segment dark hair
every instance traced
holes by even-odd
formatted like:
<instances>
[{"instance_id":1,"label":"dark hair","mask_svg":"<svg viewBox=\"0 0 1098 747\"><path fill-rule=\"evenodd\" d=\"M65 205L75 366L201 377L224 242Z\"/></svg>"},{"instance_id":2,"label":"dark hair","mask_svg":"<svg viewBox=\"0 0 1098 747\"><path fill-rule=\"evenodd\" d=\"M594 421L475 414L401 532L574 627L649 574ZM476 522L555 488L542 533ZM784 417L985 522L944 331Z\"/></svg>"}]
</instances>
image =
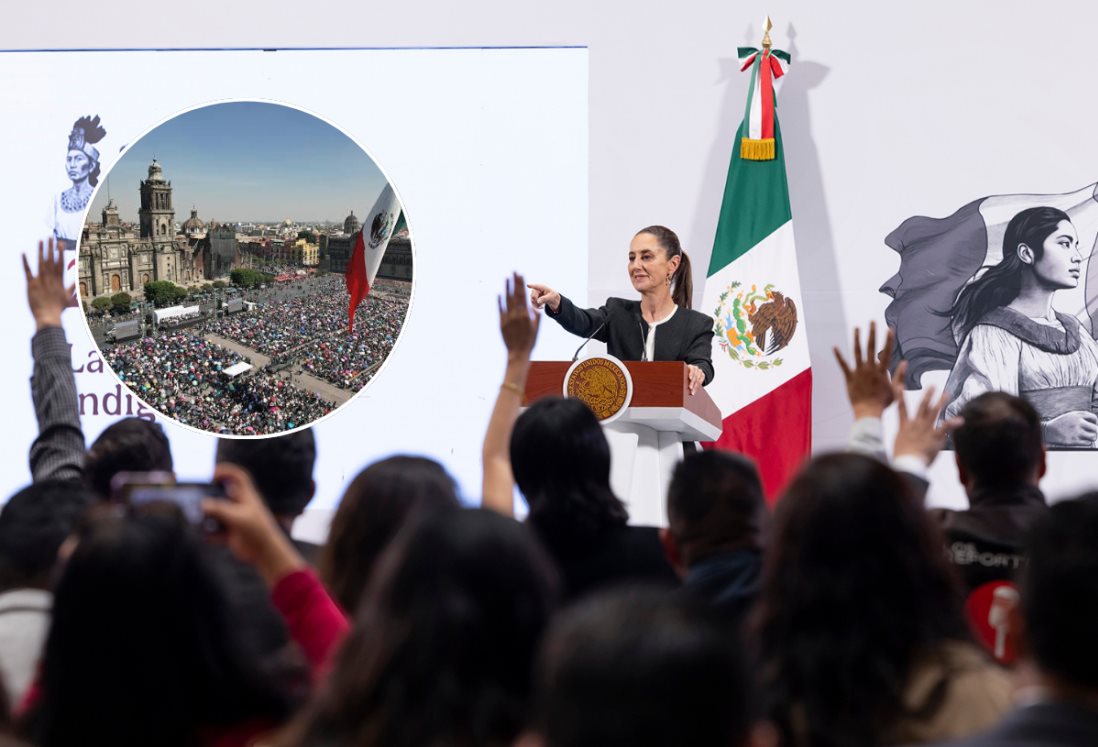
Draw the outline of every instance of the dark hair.
<instances>
[{"instance_id":1,"label":"dark hair","mask_svg":"<svg viewBox=\"0 0 1098 747\"><path fill-rule=\"evenodd\" d=\"M1028 563L1022 574L1021 602L1025 625L1025 636L1040 670L1064 680L1066 684L1091 690L1098 690L1098 651L1093 644L1095 617L1098 613L1098 501L1098 492L1089 492L1076 499L1056 503L1031 528L1026 547Z\"/></svg>"},{"instance_id":2,"label":"dark hair","mask_svg":"<svg viewBox=\"0 0 1098 747\"><path fill-rule=\"evenodd\" d=\"M529 504L528 521L551 547L567 540L586 541L594 538L609 527L624 526L629 518L623 503L614 495L610 485L610 449L604 433L596 417L581 400L561 397L545 397L535 402L516 419L510 442L510 458L515 481Z\"/></svg>"},{"instance_id":3,"label":"dark hair","mask_svg":"<svg viewBox=\"0 0 1098 747\"><path fill-rule=\"evenodd\" d=\"M388 546L409 517L424 511L434 512L459 507L455 482L441 465L431 459L409 456L395 456L372 464L360 472L346 489L333 519L319 562L320 574L329 590L346 611L354 612L382 551Z\"/></svg>"},{"instance_id":4,"label":"dark hair","mask_svg":"<svg viewBox=\"0 0 1098 747\"><path fill-rule=\"evenodd\" d=\"M953 328L956 340L959 344L972 328L991 310L1009 305L1019 294L1021 287L1021 276L1027 266L1018 255L1018 247L1025 243L1033 252L1035 261L1041 259L1044 242L1056 229L1061 221L1070 221L1070 217L1064 211L1051 207L1043 206L1022 210L1011 219L1006 228L1003 243L1003 259L961 290L952 309Z\"/></svg>"},{"instance_id":5,"label":"dark hair","mask_svg":"<svg viewBox=\"0 0 1098 747\"><path fill-rule=\"evenodd\" d=\"M777 505L774 532L764 564L763 581L754 622L770 714L789 744L859 747L879 744L904 711L903 695L917 658L934 655L939 643L969 639L956 581L944 557L942 538L904 481L886 465L868 456L840 452L815 458L796 476Z\"/></svg>"},{"instance_id":6,"label":"dark hair","mask_svg":"<svg viewBox=\"0 0 1098 747\"><path fill-rule=\"evenodd\" d=\"M632 589L596 595L557 616L540 648L536 670L535 729L543 736L548 747L601 747L618 744L632 747L727 746L746 744L753 716L750 679L739 641L690 598L661 591Z\"/></svg>"},{"instance_id":7,"label":"dark hair","mask_svg":"<svg viewBox=\"0 0 1098 747\"><path fill-rule=\"evenodd\" d=\"M689 565L716 553L745 548L761 549L763 524L767 512L761 482L754 463L742 455L720 450L707 450L689 454L676 466L668 489L667 506L669 530L684 554L684 562Z\"/></svg>"},{"instance_id":8,"label":"dark hair","mask_svg":"<svg viewBox=\"0 0 1098 747\"><path fill-rule=\"evenodd\" d=\"M556 571L530 531L515 521L482 509L466 509L424 516L407 525L394 545L385 553L355 617L354 625L326 682L286 740L285 744L369 747L418 747L422 745L510 745L526 722L534 650L556 602Z\"/></svg>"},{"instance_id":9,"label":"dark hair","mask_svg":"<svg viewBox=\"0 0 1098 747\"><path fill-rule=\"evenodd\" d=\"M144 514L99 516L87 524L56 585L50 628L42 661L42 698L30 724L36 745L48 747L85 743L124 745L195 745L203 727L231 726L257 717L275 723L289 713L289 697L262 678L238 639L224 589L201 553L199 539L175 511L157 510Z\"/></svg>"},{"instance_id":10,"label":"dark hair","mask_svg":"<svg viewBox=\"0 0 1098 747\"><path fill-rule=\"evenodd\" d=\"M218 438L215 461L233 463L247 470L264 501L276 516L295 517L301 514L311 499L315 488L313 473L316 457L315 435L310 427L290 433L261 439L240 439Z\"/></svg>"},{"instance_id":11,"label":"dark hair","mask_svg":"<svg viewBox=\"0 0 1098 747\"><path fill-rule=\"evenodd\" d=\"M115 422L102 431L88 450L85 460L85 480L92 490L104 499L110 496L111 479L119 472L173 471L173 462L169 442L160 424L131 416Z\"/></svg>"},{"instance_id":12,"label":"dark hair","mask_svg":"<svg viewBox=\"0 0 1098 747\"><path fill-rule=\"evenodd\" d=\"M953 433L953 440L957 460L979 486L997 486L1024 483L1032 479L1041 461L1043 453L1042 427L1039 415L1030 403L1019 397L1003 392L994 391L985 393L967 402L960 413L964 424Z\"/></svg>"},{"instance_id":13,"label":"dark hair","mask_svg":"<svg viewBox=\"0 0 1098 747\"><path fill-rule=\"evenodd\" d=\"M692 308L692 274L691 265L688 255L682 248L677 234L669 228L658 225L653 225L639 230L636 235L649 234L656 238L657 242L666 252L668 260L676 256L681 256L681 261L679 266L672 277L672 298L679 307L688 309Z\"/></svg>"},{"instance_id":14,"label":"dark hair","mask_svg":"<svg viewBox=\"0 0 1098 747\"><path fill-rule=\"evenodd\" d=\"M0 592L15 588L45 588L49 586L60 546L76 526L78 518L92 501L93 497L81 482L73 480L48 480L28 485L11 497L0 512Z\"/></svg>"}]
</instances>

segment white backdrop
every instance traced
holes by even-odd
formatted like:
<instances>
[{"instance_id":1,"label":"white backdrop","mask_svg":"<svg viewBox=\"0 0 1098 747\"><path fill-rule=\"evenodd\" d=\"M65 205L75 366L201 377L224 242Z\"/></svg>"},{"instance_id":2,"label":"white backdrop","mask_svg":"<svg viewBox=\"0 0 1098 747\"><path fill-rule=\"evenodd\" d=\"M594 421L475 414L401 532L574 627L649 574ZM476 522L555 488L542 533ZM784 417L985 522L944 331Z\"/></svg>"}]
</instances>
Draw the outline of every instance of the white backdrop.
<instances>
[{"instance_id":1,"label":"white backdrop","mask_svg":"<svg viewBox=\"0 0 1098 747\"><path fill-rule=\"evenodd\" d=\"M673 6L654 0L518 3L501 0L425 0L380 4L317 0L303 13L299 4L196 0L183 12L148 22L147 3L117 0L109 13L89 13L85 5L65 0L46 6L19 4L7 9L0 46L20 48L110 46L451 46L586 45L589 50L589 297L629 293L622 257L633 230L654 222L677 228L694 258L698 286L704 276L735 127L742 112L746 81L735 65L735 47L758 42L762 14L775 18L774 44L794 54L780 104L815 381L814 438L818 450L843 444L850 421L829 348L847 342L850 325L882 317L888 300L876 290L898 268L897 256L882 243L885 235L911 214L945 215L972 199L988 194L1069 191L1095 181L1098 168L1092 41L1098 6L1071 0L1034 3L930 0L915 4L779 0L762 4L703 0ZM1043 485L1053 497L1098 483L1094 453L1056 453ZM947 458L937 463L932 501L955 505L963 500ZM521 242L556 230L556 224L524 223L512 240ZM560 262L550 274L557 286L570 289Z\"/></svg>"},{"instance_id":2,"label":"white backdrop","mask_svg":"<svg viewBox=\"0 0 1098 747\"><path fill-rule=\"evenodd\" d=\"M0 188L0 204L5 205L10 272L0 273L10 349L0 382L8 402L3 439L8 461L0 477L0 494L8 495L28 480L25 453L36 431L26 383L30 374L29 341L34 325L25 304L19 251L30 251L46 229L42 220L53 194L68 186L62 163L69 130L77 116L99 113L109 133L99 146L106 170L121 147L167 116L202 103L241 97L285 102L327 118L366 149L390 179L402 200L415 245L414 290L405 327L391 356L363 394L316 425L318 496L313 508L331 508L345 484L364 464L391 453L423 453L441 460L457 476L467 498L479 500L480 443L505 362L494 298L513 269L560 277L574 287L586 286L586 51L579 49L529 50L304 51L35 53L0 55L0 97L25 114L0 121L0 141L13 145L7 163L9 177ZM214 437L165 421L180 476L200 479L212 469ZM79 311L70 310L63 320L78 363L96 358ZM79 391L102 396L117 392L117 380L108 372L93 372L90 365L76 375ZM84 419L89 440L114 419L118 409ZM553 358L571 354L571 340L547 341L540 349ZM70 71L80 70L85 84L73 86ZM554 231L530 231L528 226L551 225ZM87 85L90 80L115 82L110 85ZM355 205L361 216L371 205ZM137 188L113 183L113 190Z\"/></svg>"}]
</instances>

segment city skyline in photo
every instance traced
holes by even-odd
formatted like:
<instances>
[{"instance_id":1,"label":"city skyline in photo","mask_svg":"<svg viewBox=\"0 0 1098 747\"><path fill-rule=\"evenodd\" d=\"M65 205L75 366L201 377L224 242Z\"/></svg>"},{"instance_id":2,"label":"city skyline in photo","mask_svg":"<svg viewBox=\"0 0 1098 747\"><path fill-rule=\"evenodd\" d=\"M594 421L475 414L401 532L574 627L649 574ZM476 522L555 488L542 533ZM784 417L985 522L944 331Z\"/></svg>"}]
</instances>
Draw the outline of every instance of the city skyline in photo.
<instances>
[{"instance_id":1,"label":"city skyline in photo","mask_svg":"<svg viewBox=\"0 0 1098 747\"><path fill-rule=\"evenodd\" d=\"M276 224L288 219L298 223L341 223L351 210L362 220L387 182L370 156L336 127L308 113L282 105L257 102L228 102L192 110L161 124L126 149L109 173L103 176L86 220L97 224L109 198L113 199L123 222L137 222L140 203L139 186L154 158L162 168L164 178L172 183L175 220L180 223L189 218L193 206L204 222Z\"/></svg>"}]
</instances>

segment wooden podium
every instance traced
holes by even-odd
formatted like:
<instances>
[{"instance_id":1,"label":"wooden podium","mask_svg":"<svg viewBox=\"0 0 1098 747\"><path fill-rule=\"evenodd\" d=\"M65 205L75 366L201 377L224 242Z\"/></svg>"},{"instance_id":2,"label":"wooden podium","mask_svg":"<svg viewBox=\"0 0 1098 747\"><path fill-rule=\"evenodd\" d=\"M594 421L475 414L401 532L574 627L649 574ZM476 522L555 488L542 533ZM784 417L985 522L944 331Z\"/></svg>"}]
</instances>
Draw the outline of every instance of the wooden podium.
<instances>
[{"instance_id":1,"label":"wooden podium","mask_svg":"<svg viewBox=\"0 0 1098 747\"><path fill-rule=\"evenodd\" d=\"M604 426L611 449L611 484L615 492L627 505L632 525L666 526L666 493L673 469L683 456L683 442L714 441L722 432L722 418L718 407L703 389L690 396L687 381L687 365L682 362L623 362L633 381L633 397L621 417ZM562 396L565 376L572 361L534 361L528 376L523 404L528 405L544 396Z\"/></svg>"}]
</instances>

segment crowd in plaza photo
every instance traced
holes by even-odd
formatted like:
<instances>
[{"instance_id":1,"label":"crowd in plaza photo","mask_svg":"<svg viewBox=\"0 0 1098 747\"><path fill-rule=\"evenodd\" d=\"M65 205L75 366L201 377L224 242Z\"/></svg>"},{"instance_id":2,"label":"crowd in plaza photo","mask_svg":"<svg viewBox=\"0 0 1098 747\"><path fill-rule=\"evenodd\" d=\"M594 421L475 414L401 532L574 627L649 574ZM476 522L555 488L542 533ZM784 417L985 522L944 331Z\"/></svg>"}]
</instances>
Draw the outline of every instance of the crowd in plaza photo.
<instances>
[{"instance_id":1,"label":"crowd in plaza photo","mask_svg":"<svg viewBox=\"0 0 1098 747\"><path fill-rule=\"evenodd\" d=\"M275 433L312 422L333 410L335 404L290 383L279 374L260 369L230 378L224 370L242 362L251 363L244 356L187 331L163 333L104 350L104 359L124 384L153 408L182 423L213 432L252 435Z\"/></svg>"},{"instance_id":2,"label":"crowd in plaza photo","mask_svg":"<svg viewBox=\"0 0 1098 747\"><path fill-rule=\"evenodd\" d=\"M388 357L400 332L408 307L407 298L394 291L396 283L379 281L357 312L354 332L349 332L347 326L347 299L342 276L330 275L323 278L311 279L300 295L290 295L291 289L268 289L249 296L258 306L253 310L229 316L204 324L203 331L231 339L272 358L274 363L299 363L305 372L345 389L356 391L365 383L365 374Z\"/></svg>"}]
</instances>

